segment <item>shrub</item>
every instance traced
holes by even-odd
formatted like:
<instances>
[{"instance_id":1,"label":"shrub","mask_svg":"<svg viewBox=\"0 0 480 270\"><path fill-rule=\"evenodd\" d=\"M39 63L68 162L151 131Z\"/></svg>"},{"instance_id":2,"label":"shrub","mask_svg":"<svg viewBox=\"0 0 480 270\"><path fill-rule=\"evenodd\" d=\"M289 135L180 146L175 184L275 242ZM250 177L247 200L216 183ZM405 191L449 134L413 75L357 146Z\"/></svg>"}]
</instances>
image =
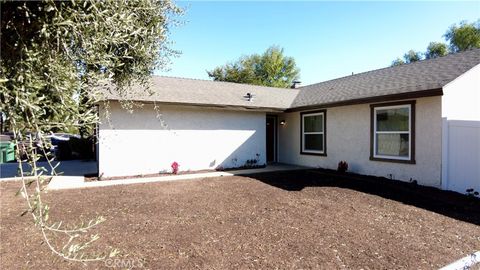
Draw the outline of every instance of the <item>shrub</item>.
<instances>
[{"instance_id":1,"label":"shrub","mask_svg":"<svg viewBox=\"0 0 480 270\"><path fill-rule=\"evenodd\" d=\"M467 196L474 197L478 197L480 194L479 192L474 190L473 188L470 188L466 190L466 192Z\"/></svg>"},{"instance_id":2,"label":"shrub","mask_svg":"<svg viewBox=\"0 0 480 270\"><path fill-rule=\"evenodd\" d=\"M342 172L346 172L348 169L348 163L345 161L340 161L338 164L337 171Z\"/></svg>"}]
</instances>

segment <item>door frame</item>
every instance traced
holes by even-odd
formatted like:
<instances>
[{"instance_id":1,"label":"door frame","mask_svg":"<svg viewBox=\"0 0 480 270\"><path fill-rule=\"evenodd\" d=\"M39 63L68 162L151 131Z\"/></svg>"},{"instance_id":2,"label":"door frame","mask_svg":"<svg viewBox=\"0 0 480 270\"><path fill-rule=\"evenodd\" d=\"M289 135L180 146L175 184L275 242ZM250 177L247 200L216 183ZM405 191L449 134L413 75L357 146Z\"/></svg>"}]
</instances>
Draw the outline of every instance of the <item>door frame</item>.
<instances>
[{"instance_id":1,"label":"door frame","mask_svg":"<svg viewBox=\"0 0 480 270\"><path fill-rule=\"evenodd\" d=\"M265 124L267 123L267 119L269 118L273 119L274 132L273 141L274 146L273 149L274 152L273 157L273 161L268 161L268 156L267 158L268 153L267 152L267 148L268 142L266 141L265 149L266 157L265 161L266 159L267 164L270 163L274 163L278 162L278 115L267 114L266 116L266 120Z\"/></svg>"}]
</instances>

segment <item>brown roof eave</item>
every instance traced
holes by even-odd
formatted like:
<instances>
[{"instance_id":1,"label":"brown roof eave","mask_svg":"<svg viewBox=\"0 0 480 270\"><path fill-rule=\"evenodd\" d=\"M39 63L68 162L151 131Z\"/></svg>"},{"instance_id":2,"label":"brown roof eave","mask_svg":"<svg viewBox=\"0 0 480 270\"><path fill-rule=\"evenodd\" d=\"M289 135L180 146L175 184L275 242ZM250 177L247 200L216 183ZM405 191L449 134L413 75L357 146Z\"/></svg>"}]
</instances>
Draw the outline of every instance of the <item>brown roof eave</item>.
<instances>
[{"instance_id":1,"label":"brown roof eave","mask_svg":"<svg viewBox=\"0 0 480 270\"><path fill-rule=\"evenodd\" d=\"M277 113L286 112L287 108L260 107L256 106L229 105L215 104L192 103L172 102L163 102L159 101L155 102L154 101L136 100L129 100L129 101L142 103L143 104L155 104L179 106L200 107L205 108L218 109L222 109L242 111L266 112ZM121 101L123 100L117 99L105 99L104 101Z\"/></svg>"},{"instance_id":2,"label":"brown roof eave","mask_svg":"<svg viewBox=\"0 0 480 270\"><path fill-rule=\"evenodd\" d=\"M356 99L334 102L304 106L289 108L277 108L253 106L231 105L213 104L191 103L169 102L155 102L158 104L169 105L188 106L208 108L219 109L224 109L245 111L266 112L280 113L285 112L294 112L319 109L334 107L353 105L384 102L389 101L411 99L443 95L443 88L435 88L437 89L422 90L420 91L401 93ZM154 101L133 100L134 102L138 102L146 104L154 104ZM121 101L117 99L108 99L104 101Z\"/></svg>"},{"instance_id":3,"label":"brown roof eave","mask_svg":"<svg viewBox=\"0 0 480 270\"><path fill-rule=\"evenodd\" d=\"M418 98L435 96L439 96L443 95L443 88L435 88L437 89L422 90L420 91L401 93L371 97L341 101L319 104L289 108L284 112L295 112L308 110L321 109L325 108L352 105L383 102L396 100L413 99Z\"/></svg>"}]
</instances>

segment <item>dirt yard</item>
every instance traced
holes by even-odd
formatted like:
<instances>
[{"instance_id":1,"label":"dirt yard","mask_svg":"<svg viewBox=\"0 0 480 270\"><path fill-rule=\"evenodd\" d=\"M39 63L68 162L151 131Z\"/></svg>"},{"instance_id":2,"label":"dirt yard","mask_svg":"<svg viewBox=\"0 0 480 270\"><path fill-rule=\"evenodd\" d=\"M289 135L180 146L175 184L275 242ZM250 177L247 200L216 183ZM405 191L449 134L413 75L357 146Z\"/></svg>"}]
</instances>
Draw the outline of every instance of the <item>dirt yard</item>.
<instances>
[{"instance_id":1,"label":"dirt yard","mask_svg":"<svg viewBox=\"0 0 480 270\"><path fill-rule=\"evenodd\" d=\"M327 176L322 170L271 173L246 177L225 177L197 180L49 192L43 196L51 207L50 220L55 221L78 222L102 215L108 219L92 232L102 236L90 250L101 251L116 246L121 252L120 257L140 261L132 266L150 269L194 268L207 269L309 268L318 269L437 269L472 252L480 249L480 200L404 183L373 178L353 178ZM1 269L25 269L108 268L103 262L85 265L68 263L51 254L43 242L29 215L20 216L25 207L22 197L13 197L19 186L18 182L0 183L1 200L0 259Z\"/></svg>"}]
</instances>

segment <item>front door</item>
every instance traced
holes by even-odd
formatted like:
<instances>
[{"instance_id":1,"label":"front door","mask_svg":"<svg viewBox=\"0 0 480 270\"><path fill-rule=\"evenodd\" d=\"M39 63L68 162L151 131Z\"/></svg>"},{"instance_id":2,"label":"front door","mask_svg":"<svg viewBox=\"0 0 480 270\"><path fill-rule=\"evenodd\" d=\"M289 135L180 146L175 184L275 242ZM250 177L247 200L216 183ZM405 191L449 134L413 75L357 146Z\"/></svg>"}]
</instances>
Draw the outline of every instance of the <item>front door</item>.
<instances>
[{"instance_id":1,"label":"front door","mask_svg":"<svg viewBox=\"0 0 480 270\"><path fill-rule=\"evenodd\" d=\"M276 160L276 117L274 116L267 116L266 119L266 156L267 162L275 162Z\"/></svg>"}]
</instances>

